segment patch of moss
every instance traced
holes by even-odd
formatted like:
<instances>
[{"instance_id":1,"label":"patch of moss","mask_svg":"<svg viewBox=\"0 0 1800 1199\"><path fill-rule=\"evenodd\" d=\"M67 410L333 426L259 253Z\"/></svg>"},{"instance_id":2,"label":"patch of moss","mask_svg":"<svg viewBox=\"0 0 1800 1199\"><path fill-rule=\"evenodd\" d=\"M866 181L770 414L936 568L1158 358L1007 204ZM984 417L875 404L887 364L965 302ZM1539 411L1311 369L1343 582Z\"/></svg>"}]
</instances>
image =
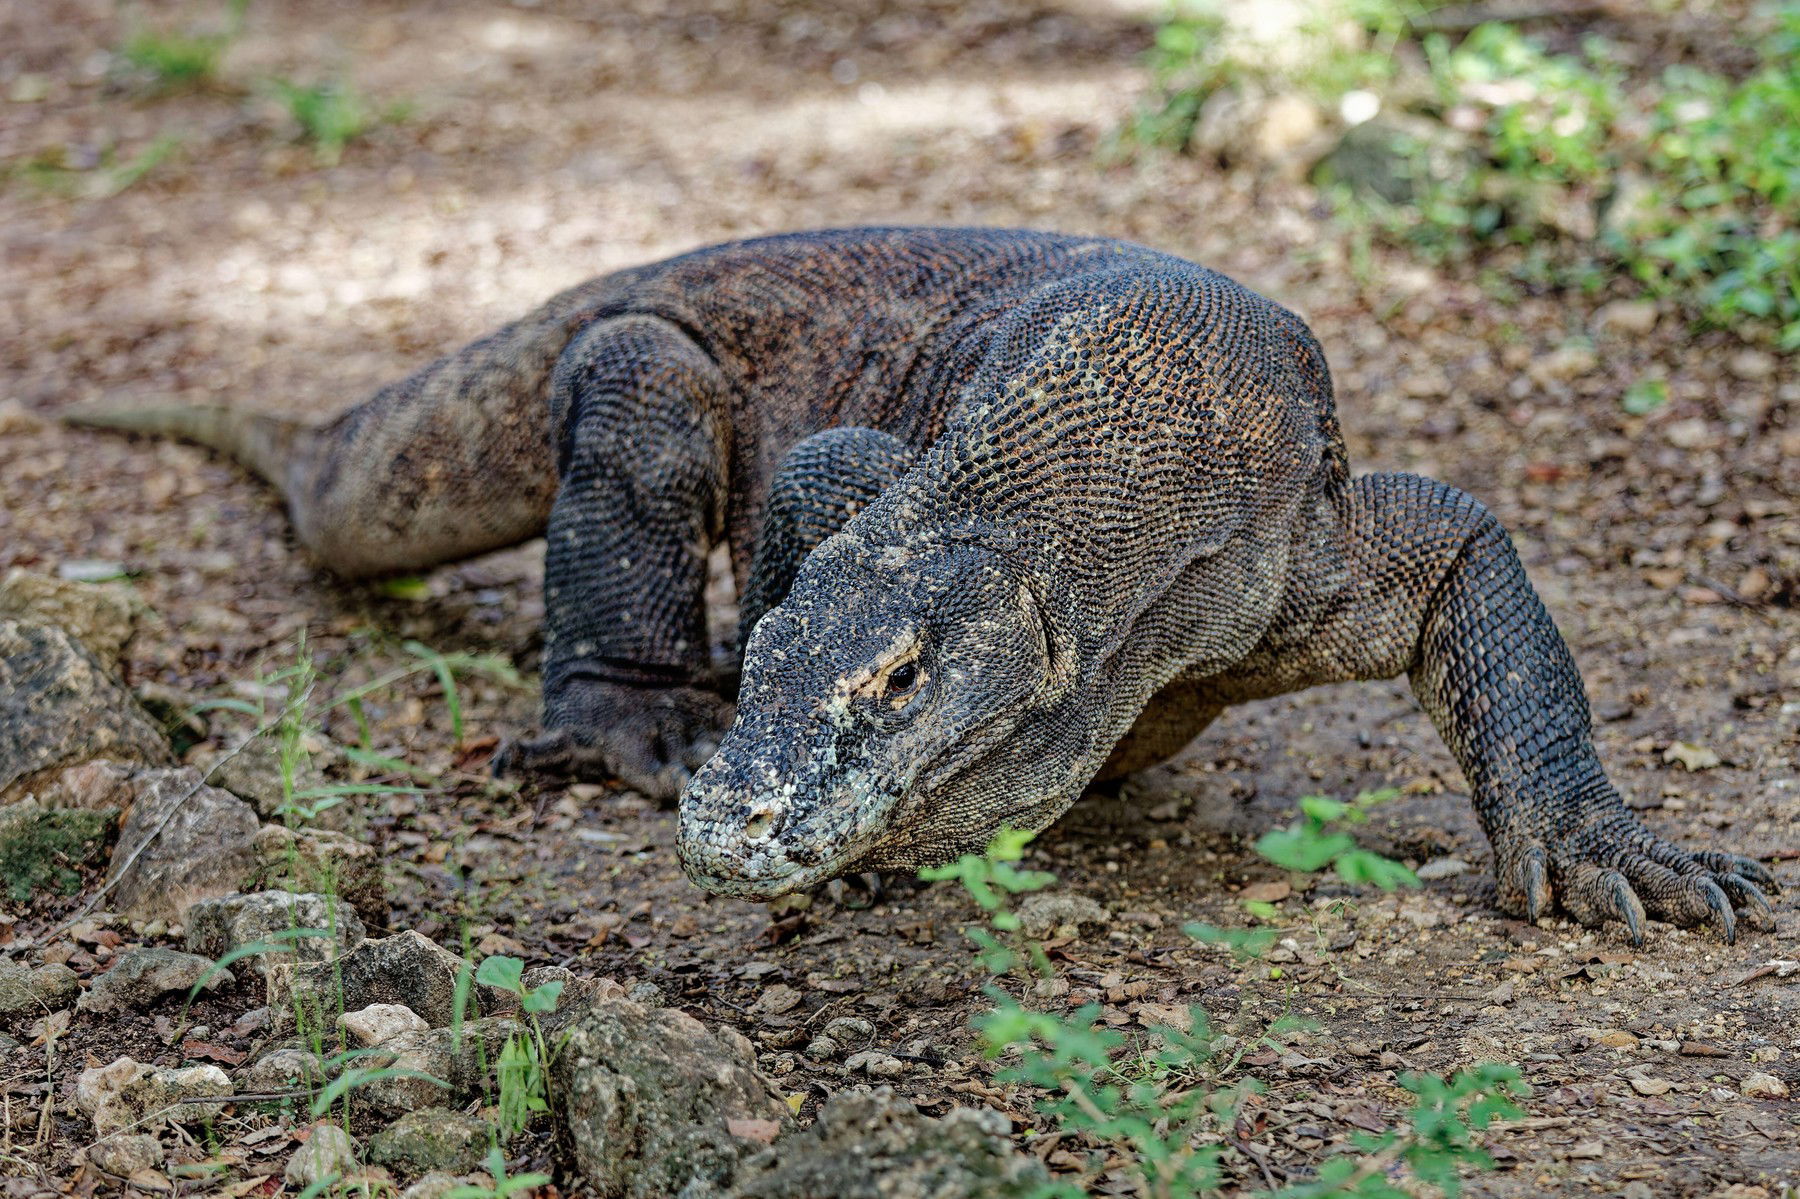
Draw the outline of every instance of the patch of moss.
<instances>
[{"instance_id":1,"label":"patch of moss","mask_svg":"<svg viewBox=\"0 0 1800 1199\"><path fill-rule=\"evenodd\" d=\"M93 811L49 808L13 812L10 819L0 820L0 879L4 879L7 897L19 904L46 890L69 896L79 889L82 881L81 869L102 862L116 827L117 812L108 810Z\"/></svg>"}]
</instances>

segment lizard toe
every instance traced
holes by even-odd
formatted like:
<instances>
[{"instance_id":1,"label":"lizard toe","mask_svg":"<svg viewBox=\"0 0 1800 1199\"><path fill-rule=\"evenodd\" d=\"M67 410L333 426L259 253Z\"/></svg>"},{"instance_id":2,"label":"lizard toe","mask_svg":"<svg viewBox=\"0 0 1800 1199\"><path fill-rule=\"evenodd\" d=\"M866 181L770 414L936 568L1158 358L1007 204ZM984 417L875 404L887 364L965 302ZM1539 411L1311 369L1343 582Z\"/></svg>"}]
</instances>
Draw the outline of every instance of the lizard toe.
<instances>
[{"instance_id":1,"label":"lizard toe","mask_svg":"<svg viewBox=\"0 0 1800 1199\"><path fill-rule=\"evenodd\" d=\"M1734 907L1741 910L1744 917L1762 929L1773 929L1775 921L1774 911L1758 885L1740 874L1714 871L1713 879L1730 899Z\"/></svg>"},{"instance_id":2,"label":"lizard toe","mask_svg":"<svg viewBox=\"0 0 1800 1199\"><path fill-rule=\"evenodd\" d=\"M1767 867L1755 859L1742 855L1710 850L1692 854L1694 860L1716 875L1737 875L1757 887L1759 899L1763 893L1781 895L1781 886Z\"/></svg>"},{"instance_id":3,"label":"lizard toe","mask_svg":"<svg viewBox=\"0 0 1800 1199\"><path fill-rule=\"evenodd\" d=\"M1523 877L1522 889L1524 893L1528 921L1534 923L1554 907L1554 894L1550 885L1547 855L1542 847L1534 847L1525 856L1520 866Z\"/></svg>"}]
</instances>

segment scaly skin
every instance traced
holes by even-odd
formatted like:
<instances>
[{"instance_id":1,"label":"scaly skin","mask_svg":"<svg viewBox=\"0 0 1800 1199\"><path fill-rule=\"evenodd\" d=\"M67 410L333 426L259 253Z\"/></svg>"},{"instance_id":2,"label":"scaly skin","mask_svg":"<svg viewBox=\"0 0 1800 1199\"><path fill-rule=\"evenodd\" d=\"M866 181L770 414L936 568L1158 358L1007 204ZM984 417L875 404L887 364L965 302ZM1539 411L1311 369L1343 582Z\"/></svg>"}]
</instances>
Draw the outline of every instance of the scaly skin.
<instances>
[{"instance_id":1,"label":"scaly skin","mask_svg":"<svg viewBox=\"0 0 1800 1199\"><path fill-rule=\"evenodd\" d=\"M1467 494L1411 475L1349 476L1322 352L1298 318L1215 273L1127 243L1013 231L871 229L791 235L712 248L587 284L317 429L225 410L99 415L91 422L168 432L227 448L283 488L301 538L331 567L353 576L422 567L547 532L544 734L506 747L499 766L617 777L656 797L681 795L680 852L690 878L713 891L766 898L868 868L915 868L982 847L1001 826L1045 827L1094 779L1143 767L1178 750L1228 705L1322 683L1406 675L1469 779L1508 911L1533 918L1558 906L1585 923L1621 920L1636 941L1647 916L1734 933L1738 913L1766 921L1769 872L1745 857L1681 851L1636 823L1599 766L1578 671L1499 525ZM709 670L702 601L709 547L727 538L743 602L743 680L735 722L719 742L725 703Z\"/></svg>"}]
</instances>

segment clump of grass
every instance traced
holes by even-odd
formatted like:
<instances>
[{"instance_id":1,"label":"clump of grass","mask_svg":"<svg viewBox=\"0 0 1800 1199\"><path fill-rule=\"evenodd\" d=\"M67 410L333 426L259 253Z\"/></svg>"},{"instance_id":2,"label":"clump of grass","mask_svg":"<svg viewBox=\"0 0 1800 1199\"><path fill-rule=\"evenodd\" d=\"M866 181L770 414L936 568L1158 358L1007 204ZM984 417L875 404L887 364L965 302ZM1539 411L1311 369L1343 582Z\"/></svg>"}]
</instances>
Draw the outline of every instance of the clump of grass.
<instances>
[{"instance_id":1,"label":"clump of grass","mask_svg":"<svg viewBox=\"0 0 1800 1199\"><path fill-rule=\"evenodd\" d=\"M334 165L339 161L345 148L383 123L395 123L406 119L410 109L404 104L394 104L378 110L346 84L336 81L303 84L277 76L266 81L268 91L282 106L298 128L302 137L314 146L315 156L322 165Z\"/></svg>"},{"instance_id":2,"label":"clump of grass","mask_svg":"<svg viewBox=\"0 0 1800 1199\"><path fill-rule=\"evenodd\" d=\"M6 172L43 192L72 198L101 199L120 194L136 184L174 156L183 144L180 135L164 134L133 155L121 159L116 148L110 146L88 157L77 156L62 146L45 151L14 165Z\"/></svg>"},{"instance_id":3,"label":"clump of grass","mask_svg":"<svg viewBox=\"0 0 1800 1199\"><path fill-rule=\"evenodd\" d=\"M210 85L217 81L220 64L226 51L240 34L248 0L229 0L224 29L215 32L195 33L141 30L131 35L117 53L124 62L150 77L159 88L166 91L188 90Z\"/></svg>"}]
</instances>

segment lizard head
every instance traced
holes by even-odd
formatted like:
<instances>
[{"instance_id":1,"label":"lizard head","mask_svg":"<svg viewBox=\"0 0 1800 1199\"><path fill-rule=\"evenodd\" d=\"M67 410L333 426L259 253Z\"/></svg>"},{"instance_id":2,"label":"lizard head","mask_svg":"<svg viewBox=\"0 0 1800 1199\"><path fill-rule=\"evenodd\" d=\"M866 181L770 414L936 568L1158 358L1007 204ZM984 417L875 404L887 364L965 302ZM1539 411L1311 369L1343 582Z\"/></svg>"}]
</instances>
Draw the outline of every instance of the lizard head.
<instances>
[{"instance_id":1,"label":"lizard head","mask_svg":"<svg viewBox=\"0 0 1800 1199\"><path fill-rule=\"evenodd\" d=\"M918 867L982 848L1001 824L1047 823L1055 810L1035 819L971 794L963 781L1004 774L995 761L1021 752L1019 731L1058 679L1053 636L1027 578L1002 552L976 543L939 541L925 546L873 546L842 532L811 554L786 599L760 620L747 646L737 718L714 757L697 773L680 798L679 847L685 871L702 888L749 898L772 898L863 869Z\"/></svg>"}]
</instances>

